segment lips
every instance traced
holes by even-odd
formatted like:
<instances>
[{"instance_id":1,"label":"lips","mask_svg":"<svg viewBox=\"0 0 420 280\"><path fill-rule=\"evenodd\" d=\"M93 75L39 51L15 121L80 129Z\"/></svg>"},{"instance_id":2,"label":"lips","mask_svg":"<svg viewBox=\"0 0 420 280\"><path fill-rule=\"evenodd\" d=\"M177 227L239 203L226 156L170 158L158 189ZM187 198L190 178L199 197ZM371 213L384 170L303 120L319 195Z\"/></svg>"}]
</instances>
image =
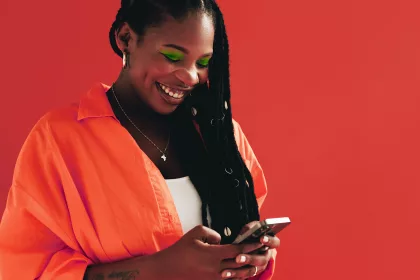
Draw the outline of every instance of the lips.
<instances>
[{"instance_id":1,"label":"lips","mask_svg":"<svg viewBox=\"0 0 420 280\"><path fill-rule=\"evenodd\" d=\"M156 82L156 84L161 91L162 92L167 95L175 99L182 99L184 98L187 93L188 95L189 90L183 90L173 87Z\"/></svg>"},{"instance_id":2,"label":"lips","mask_svg":"<svg viewBox=\"0 0 420 280\"><path fill-rule=\"evenodd\" d=\"M184 100L187 95L190 91L181 90L168 87L168 86L156 82L156 87L162 99L168 104L177 106L181 104Z\"/></svg>"}]
</instances>

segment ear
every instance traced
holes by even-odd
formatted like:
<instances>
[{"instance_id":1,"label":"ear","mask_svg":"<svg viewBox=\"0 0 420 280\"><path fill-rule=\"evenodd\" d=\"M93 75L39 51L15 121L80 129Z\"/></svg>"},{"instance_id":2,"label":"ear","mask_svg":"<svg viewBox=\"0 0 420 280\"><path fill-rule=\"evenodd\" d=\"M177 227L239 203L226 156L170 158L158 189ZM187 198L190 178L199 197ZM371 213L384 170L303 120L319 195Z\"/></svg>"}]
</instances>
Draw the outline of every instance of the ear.
<instances>
[{"instance_id":1,"label":"ear","mask_svg":"<svg viewBox=\"0 0 420 280\"><path fill-rule=\"evenodd\" d=\"M128 24L129 23L123 23L119 30L115 32L116 43L121 52L130 52L134 46L136 35L134 31L132 29Z\"/></svg>"}]
</instances>

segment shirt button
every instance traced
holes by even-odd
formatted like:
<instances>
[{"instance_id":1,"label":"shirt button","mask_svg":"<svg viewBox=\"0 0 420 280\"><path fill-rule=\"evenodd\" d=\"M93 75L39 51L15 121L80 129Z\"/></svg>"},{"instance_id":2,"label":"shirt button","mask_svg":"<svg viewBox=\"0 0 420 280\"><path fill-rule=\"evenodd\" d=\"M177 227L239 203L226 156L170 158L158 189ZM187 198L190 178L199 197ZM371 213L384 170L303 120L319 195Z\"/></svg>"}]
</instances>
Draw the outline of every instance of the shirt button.
<instances>
[{"instance_id":1,"label":"shirt button","mask_svg":"<svg viewBox=\"0 0 420 280\"><path fill-rule=\"evenodd\" d=\"M226 173L230 175L234 172L233 171L232 168L230 168L226 167L225 170Z\"/></svg>"},{"instance_id":2,"label":"shirt button","mask_svg":"<svg viewBox=\"0 0 420 280\"><path fill-rule=\"evenodd\" d=\"M239 187L240 182L239 181L238 179L233 180L235 181L235 187L234 185L235 188Z\"/></svg>"},{"instance_id":3,"label":"shirt button","mask_svg":"<svg viewBox=\"0 0 420 280\"><path fill-rule=\"evenodd\" d=\"M191 109L191 111L193 116L196 116L197 114L197 108L196 110L193 106Z\"/></svg>"}]
</instances>

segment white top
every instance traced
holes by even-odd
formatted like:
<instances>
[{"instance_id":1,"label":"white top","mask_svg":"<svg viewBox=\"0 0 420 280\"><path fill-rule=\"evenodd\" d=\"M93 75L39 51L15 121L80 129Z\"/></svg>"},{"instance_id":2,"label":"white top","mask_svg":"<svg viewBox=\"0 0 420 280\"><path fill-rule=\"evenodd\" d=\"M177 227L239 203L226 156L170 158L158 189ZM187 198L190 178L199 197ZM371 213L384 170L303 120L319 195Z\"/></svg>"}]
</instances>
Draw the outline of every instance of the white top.
<instances>
[{"instance_id":1,"label":"white top","mask_svg":"<svg viewBox=\"0 0 420 280\"><path fill-rule=\"evenodd\" d=\"M184 177L175 179L165 179L173 198L182 226L184 234L196 226L202 224L202 217L201 212L202 202L200 197L192 182L188 176ZM209 213L207 209L209 223L211 222Z\"/></svg>"}]
</instances>

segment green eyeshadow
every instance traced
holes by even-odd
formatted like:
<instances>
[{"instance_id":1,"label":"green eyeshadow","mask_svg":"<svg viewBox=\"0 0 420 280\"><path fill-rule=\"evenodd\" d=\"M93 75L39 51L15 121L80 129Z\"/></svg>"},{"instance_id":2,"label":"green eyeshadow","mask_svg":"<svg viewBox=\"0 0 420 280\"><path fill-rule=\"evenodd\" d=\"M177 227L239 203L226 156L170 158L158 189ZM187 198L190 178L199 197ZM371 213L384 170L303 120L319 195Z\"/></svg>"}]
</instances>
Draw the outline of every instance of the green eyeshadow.
<instances>
[{"instance_id":1,"label":"green eyeshadow","mask_svg":"<svg viewBox=\"0 0 420 280\"><path fill-rule=\"evenodd\" d=\"M172 51L161 51L160 53L162 54L168 59L175 62L178 61L182 60L184 58L184 54L178 52Z\"/></svg>"},{"instance_id":2,"label":"green eyeshadow","mask_svg":"<svg viewBox=\"0 0 420 280\"><path fill-rule=\"evenodd\" d=\"M211 58L210 57L206 57L204 58L203 58L199 60L198 59L198 63L200 66L207 67Z\"/></svg>"}]
</instances>

